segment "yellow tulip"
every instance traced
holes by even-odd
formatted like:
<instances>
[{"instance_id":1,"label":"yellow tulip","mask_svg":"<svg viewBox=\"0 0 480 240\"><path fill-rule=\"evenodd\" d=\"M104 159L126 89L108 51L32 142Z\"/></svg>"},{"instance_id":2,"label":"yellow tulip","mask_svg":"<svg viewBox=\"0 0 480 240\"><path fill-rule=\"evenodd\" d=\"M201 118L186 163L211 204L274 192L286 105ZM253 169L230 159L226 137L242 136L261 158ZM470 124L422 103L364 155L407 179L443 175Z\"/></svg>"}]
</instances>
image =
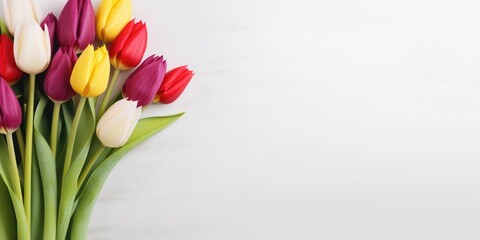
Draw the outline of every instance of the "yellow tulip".
<instances>
[{"instance_id":1,"label":"yellow tulip","mask_svg":"<svg viewBox=\"0 0 480 240\"><path fill-rule=\"evenodd\" d=\"M70 81L72 88L79 94L84 97L94 97L100 95L106 90L108 83L110 71L110 65L108 53L105 46L103 46L94 51L93 45L89 45L83 52L78 59L73 69Z\"/></svg>"},{"instance_id":2,"label":"yellow tulip","mask_svg":"<svg viewBox=\"0 0 480 240\"><path fill-rule=\"evenodd\" d=\"M98 9L96 19L96 28L97 36L101 41L106 42L112 42L131 19L131 15L132 9L131 5L131 0L102 0Z\"/></svg>"}]
</instances>

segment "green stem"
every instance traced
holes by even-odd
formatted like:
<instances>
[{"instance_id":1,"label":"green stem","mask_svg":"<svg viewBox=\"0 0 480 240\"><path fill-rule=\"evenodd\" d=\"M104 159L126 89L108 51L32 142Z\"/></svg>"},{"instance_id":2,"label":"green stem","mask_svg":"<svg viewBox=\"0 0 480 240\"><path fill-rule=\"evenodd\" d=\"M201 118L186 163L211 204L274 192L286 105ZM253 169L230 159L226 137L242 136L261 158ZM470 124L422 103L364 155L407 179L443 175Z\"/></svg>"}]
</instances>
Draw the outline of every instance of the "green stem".
<instances>
[{"instance_id":1,"label":"green stem","mask_svg":"<svg viewBox=\"0 0 480 240\"><path fill-rule=\"evenodd\" d=\"M76 112L73 120L69 137L67 145L67 147L64 166L63 175L63 180L65 180L65 177L70 167L74 148L74 146L77 130L84 106L87 99L86 97L81 97L80 101L76 110Z\"/></svg>"},{"instance_id":2,"label":"green stem","mask_svg":"<svg viewBox=\"0 0 480 240\"><path fill-rule=\"evenodd\" d=\"M27 223L30 227L31 205L31 198L32 188L31 184L32 172L32 162L33 140L33 120L34 106L35 84L35 75L30 73L29 82L29 90L27 110L26 135L25 153L24 172L24 205Z\"/></svg>"},{"instance_id":3,"label":"green stem","mask_svg":"<svg viewBox=\"0 0 480 240\"><path fill-rule=\"evenodd\" d=\"M13 140L12 133L7 133L6 136L9 158L10 171L10 175L13 187L13 191L14 195L11 195L11 197L16 217L17 221L17 239L22 240L30 240L30 230L28 226L25 216L25 211L23 205L22 193L19 174L15 153L14 144ZM4 209L1 210L4 211Z\"/></svg>"},{"instance_id":4,"label":"green stem","mask_svg":"<svg viewBox=\"0 0 480 240\"><path fill-rule=\"evenodd\" d=\"M112 78L109 84L99 109L98 119L100 119L105 112L108 106L107 106L110 101L110 99L112 91L116 84L120 71L119 69L115 69L114 74L113 72Z\"/></svg>"},{"instance_id":5,"label":"green stem","mask_svg":"<svg viewBox=\"0 0 480 240\"><path fill-rule=\"evenodd\" d=\"M98 158L103 152L105 149L106 148L102 145L93 155L88 161L87 164L83 170L78 181L78 189L80 189L82 185L90 171L94 164Z\"/></svg>"},{"instance_id":6,"label":"green stem","mask_svg":"<svg viewBox=\"0 0 480 240\"><path fill-rule=\"evenodd\" d=\"M19 146L20 155L22 163L22 166L24 166L25 152L25 144L22 131L20 127L15 133L17 138L18 148Z\"/></svg>"},{"instance_id":7,"label":"green stem","mask_svg":"<svg viewBox=\"0 0 480 240\"><path fill-rule=\"evenodd\" d=\"M22 200L22 192L21 188L19 175L17 163L15 153L14 144L13 140L12 133L7 133L6 136L7 143L8 147L8 151L10 163L10 171L12 179L14 191L18 198Z\"/></svg>"},{"instance_id":8,"label":"green stem","mask_svg":"<svg viewBox=\"0 0 480 240\"><path fill-rule=\"evenodd\" d=\"M54 158L56 159L57 148L58 132L59 114L60 116L61 103L55 102L53 111L52 120L51 132L50 139L50 145Z\"/></svg>"},{"instance_id":9,"label":"green stem","mask_svg":"<svg viewBox=\"0 0 480 240\"><path fill-rule=\"evenodd\" d=\"M13 138L12 133L7 133L6 136L9 158L11 179L13 184L13 190L17 198L11 198L15 206L14 207L17 220L17 234L19 240L30 240L30 231L25 217L25 211L22 204L23 199L21 186L18 168L15 152Z\"/></svg>"}]
</instances>

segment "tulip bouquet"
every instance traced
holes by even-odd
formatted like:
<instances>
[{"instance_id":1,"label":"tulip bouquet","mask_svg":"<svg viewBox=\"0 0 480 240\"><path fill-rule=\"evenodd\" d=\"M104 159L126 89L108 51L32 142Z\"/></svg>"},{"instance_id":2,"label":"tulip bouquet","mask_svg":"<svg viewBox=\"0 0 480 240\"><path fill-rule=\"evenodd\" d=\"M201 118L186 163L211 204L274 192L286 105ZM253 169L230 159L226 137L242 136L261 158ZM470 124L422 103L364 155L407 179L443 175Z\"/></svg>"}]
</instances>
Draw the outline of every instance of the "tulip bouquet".
<instances>
[{"instance_id":1,"label":"tulip bouquet","mask_svg":"<svg viewBox=\"0 0 480 240\"><path fill-rule=\"evenodd\" d=\"M142 110L153 103L167 104L176 101L194 75L185 65L168 71L164 57L153 55L142 61L147 45L147 29L145 23L131 19L131 0L102 0L96 12L90 0L68 0L57 19L51 12L43 19L34 0L3 0L5 20L0 22L0 122L0 154L0 239L36 239L55 240L72 239L77 240L86 239L89 220L96 200L106 179L116 164L126 153L151 136L176 120L184 113L140 119ZM134 68L118 94L115 90L120 73Z\"/></svg>"}]
</instances>

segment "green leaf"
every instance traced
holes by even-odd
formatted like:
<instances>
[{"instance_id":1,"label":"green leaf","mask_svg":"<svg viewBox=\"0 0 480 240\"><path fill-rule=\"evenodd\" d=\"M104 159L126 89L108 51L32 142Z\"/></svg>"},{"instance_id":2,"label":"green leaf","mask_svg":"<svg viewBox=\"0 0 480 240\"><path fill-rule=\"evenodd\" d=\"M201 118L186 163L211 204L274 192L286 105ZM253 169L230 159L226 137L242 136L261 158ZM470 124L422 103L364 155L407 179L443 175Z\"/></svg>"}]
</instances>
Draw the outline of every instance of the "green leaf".
<instances>
[{"instance_id":1,"label":"green leaf","mask_svg":"<svg viewBox=\"0 0 480 240\"><path fill-rule=\"evenodd\" d=\"M24 208L23 204L23 200L16 195L12 189L12 184L10 180L11 179L7 164L8 164L9 158L8 154L7 145L4 137L0 137L0 176L2 180L7 188L10 195L11 200L15 214L17 225L17 235L19 240L30 240L30 231L27 222Z\"/></svg>"},{"instance_id":2,"label":"green leaf","mask_svg":"<svg viewBox=\"0 0 480 240\"><path fill-rule=\"evenodd\" d=\"M3 179L4 178L0 178L0 233L0 239L17 239L16 232L16 221L15 214L12 203L7 186Z\"/></svg>"},{"instance_id":3,"label":"green leaf","mask_svg":"<svg viewBox=\"0 0 480 240\"><path fill-rule=\"evenodd\" d=\"M43 98L39 101L34 118L34 142L43 186L44 206L44 224L43 239L55 239L56 234L57 214L57 183L55 157L47 141L38 128L41 124L42 119L47 101L47 98Z\"/></svg>"},{"instance_id":4,"label":"green leaf","mask_svg":"<svg viewBox=\"0 0 480 240\"><path fill-rule=\"evenodd\" d=\"M103 148L104 149L102 153L97 158L90 172L87 176L86 181L89 178L92 172L101 162L108 157L113 149L109 148L105 148L96 135L94 135L90 149L90 150L89 154L87 158L88 160L92 158L99 148ZM84 182L81 187L80 185L79 193L77 193L77 200L83 191L86 184L85 180Z\"/></svg>"},{"instance_id":5,"label":"green leaf","mask_svg":"<svg viewBox=\"0 0 480 240\"><path fill-rule=\"evenodd\" d=\"M113 151L111 155L104 160L93 172L87 182L86 186L79 199L76 211L73 217L72 230L71 238L77 240L85 240L87 236L88 225L93 209L96 200L106 179L114 167L122 157L139 144L166 127L175 121L183 115L183 113L164 117L153 117L140 120L131 137L124 146Z\"/></svg>"},{"instance_id":6,"label":"green leaf","mask_svg":"<svg viewBox=\"0 0 480 240\"><path fill-rule=\"evenodd\" d=\"M32 185L31 220L31 240L37 240L35 239L41 240L43 235L44 219L44 201L42 185L42 180L40 174L38 159L35 149L35 146L33 146L32 151Z\"/></svg>"},{"instance_id":7,"label":"green leaf","mask_svg":"<svg viewBox=\"0 0 480 240\"><path fill-rule=\"evenodd\" d=\"M75 197L77 193L77 183L78 179L87 157L94 132L96 123L95 118L95 107L93 99L89 98L83 110L78 128L79 130L76 135L74 151L73 150L72 164L67 172L65 179L61 187L60 203L59 207L57 231L57 240L61 240L65 239L69 227L70 219L73 214L75 205L74 206Z\"/></svg>"}]
</instances>

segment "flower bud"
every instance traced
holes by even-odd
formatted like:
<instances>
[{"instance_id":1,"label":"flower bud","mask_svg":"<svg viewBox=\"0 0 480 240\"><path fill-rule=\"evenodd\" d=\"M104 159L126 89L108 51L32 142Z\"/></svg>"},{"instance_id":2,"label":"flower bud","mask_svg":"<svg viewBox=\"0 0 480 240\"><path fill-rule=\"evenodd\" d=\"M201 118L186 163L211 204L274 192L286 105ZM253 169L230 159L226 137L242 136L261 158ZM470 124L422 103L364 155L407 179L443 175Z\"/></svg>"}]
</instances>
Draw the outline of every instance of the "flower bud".
<instances>
[{"instance_id":1,"label":"flower bud","mask_svg":"<svg viewBox=\"0 0 480 240\"><path fill-rule=\"evenodd\" d=\"M98 139L99 139L105 147L115 148L123 146L128 140L133 132L137 124L141 114L141 108L137 106L136 101L131 101L124 98L118 101L111 106L100 119L97 125L96 131Z\"/></svg>"},{"instance_id":2,"label":"flower bud","mask_svg":"<svg viewBox=\"0 0 480 240\"><path fill-rule=\"evenodd\" d=\"M159 103L167 104L171 103L177 99L182 93L192 78L194 74L191 70L188 70L187 66L181 66L167 72L161 85L157 92L155 97L154 102Z\"/></svg>"},{"instance_id":3,"label":"flower bud","mask_svg":"<svg viewBox=\"0 0 480 240\"><path fill-rule=\"evenodd\" d=\"M131 0L102 0L100 4L97 12L96 21L96 28L97 36L101 41L106 42L112 42L118 35L125 26L131 19Z\"/></svg>"},{"instance_id":4,"label":"flower bud","mask_svg":"<svg viewBox=\"0 0 480 240\"><path fill-rule=\"evenodd\" d=\"M36 0L3 0L3 7L6 24L11 34L15 34L18 28L28 24L32 21L39 22L42 14L36 3Z\"/></svg>"},{"instance_id":5,"label":"flower bud","mask_svg":"<svg viewBox=\"0 0 480 240\"><path fill-rule=\"evenodd\" d=\"M8 84L0 77L0 133L3 134L11 133L20 127L22 120L22 113L21 109L20 104L15 94Z\"/></svg>"},{"instance_id":6,"label":"flower bud","mask_svg":"<svg viewBox=\"0 0 480 240\"><path fill-rule=\"evenodd\" d=\"M68 0L59 17L58 30L57 35L60 46L72 47L80 50L84 49L95 40L95 15L91 0Z\"/></svg>"},{"instance_id":7,"label":"flower bud","mask_svg":"<svg viewBox=\"0 0 480 240\"><path fill-rule=\"evenodd\" d=\"M143 62L128 78L125 82L123 86L122 91L123 96L129 99L129 100L138 101L138 105L139 107L147 105L151 103L154 97L156 92L162 83L165 74L166 68L166 62L163 58L163 56L159 57L154 55L152 55Z\"/></svg>"},{"instance_id":8,"label":"flower bud","mask_svg":"<svg viewBox=\"0 0 480 240\"><path fill-rule=\"evenodd\" d=\"M17 66L15 61L13 47L13 43L11 39L5 34L1 35L0 36L0 75L5 81L11 85L15 83L22 77L23 73Z\"/></svg>"},{"instance_id":9,"label":"flower bud","mask_svg":"<svg viewBox=\"0 0 480 240\"><path fill-rule=\"evenodd\" d=\"M72 48L61 47L56 53L53 58L51 65L47 71L44 82L44 90L46 94L51 100L55 102L62 103L71 99L76 93L72 88L70 81L70 77L72 73L77 57L74 49Z\"/></svg>"},{"instance_id":10,"label":"flower bud","mask_svg":"<svg viewBox=\"0 0 480 240\"><path fill-rule=\"evenodd\" d=\"M29 74L37 74L43 72L48 66L51 57L50 40L48 30L48 28L43 31L37 22L33 21L20 28L17 28L14 39L14 55L17 66L23 71Z\"/></svg>"},{"instance_id":11,"label":"flower bud","mask_svg":"<svg viewBox=\"0 0 480 240\"><path fill-rule=\"evenodd\" d=\"M70 83L73 89L79 94L84 97L94 97L103 93L107 89L110 71L110 65L107 51L105 46L103 46L94 51L93 46L89 45L83 52L78 59L73 69L70 80Z\"/></svg>"},{"instance_id":12,"label":"flower bud","mask_svg":"<svg viewBox=\"0 0 480 240\"><path fill-rule=\"evenodd\" d=\"M45 19L39 24L44 31L46 26L48 29L50 44L52 55L55 49L55 40L56 40L55 36L57 29L57 19L53 13L49 13Z\"/></svg>"},{"instance_id":13,"label":"flower bud","mask_svg":"<svg viewBox=\"0 0 480 240\"><path fill-rule=\"evenodd\" d=\"M134 23L135 20L131 20L123 29L111 45L109 53L110 57L111 64L116 68L122 70L127 70L136 67L141 61L145 52L147 44L147 29L145 23L140 22Z\"/></svg>"}]
</instances>

